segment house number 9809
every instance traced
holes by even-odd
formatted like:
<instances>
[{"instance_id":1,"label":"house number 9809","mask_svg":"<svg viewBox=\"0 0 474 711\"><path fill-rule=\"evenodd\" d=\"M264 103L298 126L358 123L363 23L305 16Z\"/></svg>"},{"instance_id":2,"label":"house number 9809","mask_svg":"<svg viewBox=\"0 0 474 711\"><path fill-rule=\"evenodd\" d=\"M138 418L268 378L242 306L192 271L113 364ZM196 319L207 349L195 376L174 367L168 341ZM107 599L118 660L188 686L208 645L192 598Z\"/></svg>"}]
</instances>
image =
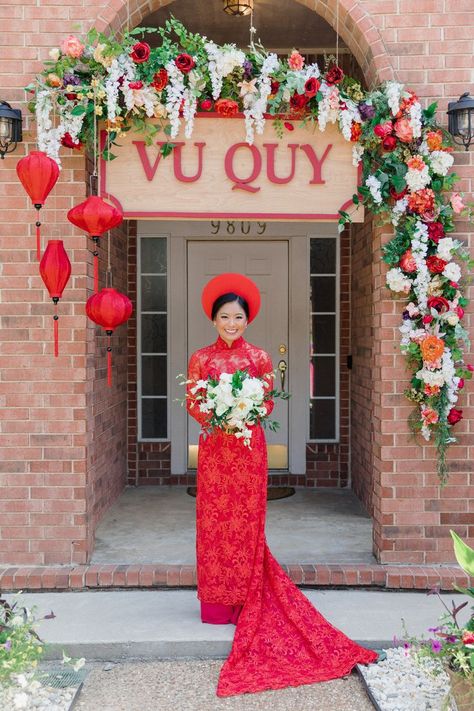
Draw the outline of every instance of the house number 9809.
<instances>
[{"instance_id":1,"label":"house number 9809","mask_svg":"<svg viewBox=\"0 0 474 711\"><path fill-rule=\"evenodd\" d=\"M256 235L263 235L266 230L266 222L260 222L254 223L247 221L236 222L232 221L223 222L219 221L211 221L211 234L215 235L222 232L231 235L249 235L251 231L252 225L256 225Z\"/></svg>"}]
</instances>

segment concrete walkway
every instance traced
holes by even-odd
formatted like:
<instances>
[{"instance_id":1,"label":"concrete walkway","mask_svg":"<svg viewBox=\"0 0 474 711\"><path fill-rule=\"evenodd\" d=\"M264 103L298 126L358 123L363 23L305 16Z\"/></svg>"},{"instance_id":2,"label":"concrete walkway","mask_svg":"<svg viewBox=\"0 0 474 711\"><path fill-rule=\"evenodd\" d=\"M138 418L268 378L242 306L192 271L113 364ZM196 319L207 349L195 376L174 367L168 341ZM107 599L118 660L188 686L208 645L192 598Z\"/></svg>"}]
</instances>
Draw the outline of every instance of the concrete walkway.
<instances>
[{"instance_id":1,"label":"concrete walkway","mask_svg":"<svg viewBox=\"0 0 474 711\"><path fill-rule=\"evenodd\" d=\"M270 549L281 564L342 564L375 563L372 553L372 521L351 490L311 489L298 489L293 497L267 502L266 535ZM107 513L96 531L96 543L91 563L122 564L157 563L195 565L195 499L186 493L186 487L166 487L145 486L127 488Z\"/></svg>"},{"instance_id":2,"label":"concrete walkway","mask_svg":"<svg viewBox=\"0 0 474 711\"><path fill-rule=\"evenodd\" d=\"M85 656L89 660L104 660L190 658L223 658L229 653L235 628L231 625L214 626L200 623L196 592L192 590L136 591L40 593L25 594L20 597L27 606L36 606L40 615L53 611L57 617L52 620L42 620L37 630L48 645L48 658L61 657L62 648L73 657ZM437 597L422 593L339 590L303 590L310 600L330 622L359 643L378 648L393 645L393 636L402 637L402 618L410 635L429 636L428 627L435 627L443 609ZM464 595L448 595L443 598L449 603L450 599L465 600Z\"/></svg>"}]
</instances>

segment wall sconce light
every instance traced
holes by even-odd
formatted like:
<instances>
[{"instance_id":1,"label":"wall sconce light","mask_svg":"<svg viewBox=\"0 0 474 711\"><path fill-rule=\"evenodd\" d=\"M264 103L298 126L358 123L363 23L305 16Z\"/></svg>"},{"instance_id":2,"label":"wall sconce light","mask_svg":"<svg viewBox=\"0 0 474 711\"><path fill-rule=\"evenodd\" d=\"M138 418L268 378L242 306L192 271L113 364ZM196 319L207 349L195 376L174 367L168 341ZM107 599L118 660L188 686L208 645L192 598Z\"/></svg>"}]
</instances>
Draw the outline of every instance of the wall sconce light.
<instances>
[{"instance_id":1,"label":"wall sconce light","mask_svg":"<svg viewBox=\"0 0 474 711\"><path fill-rule=\"evenodd\" d=\"M452 135L454 142L460 145L464 145L466 152L474 138L474 98L469 95L469 92L465 92L456 102L450 102L448 105L448 132Z\"/></svg>"},{"instance_id":2,"label":"wall sconce light","mask_svg":"<svg viewBox=\"0 0 474 711\"><path fill-rule=\"evenodd\" d=\"M254 4L254 0L223 0L224 6L224 10L227 14L235 16L241 16L248 15L252 12Z\"/></svg>"},{"instance_id":3,"label":"wall sconce light","mask_svg":"<svg viewBox=\"0 0 474 711\"><path fill-rule=\"evenodd\" d=\"M6 102L0 100L0 156L3 160L6 153L13 152L20 141L22 141L22 115L20 109L14 109Z\"/></svg>"}]
</instances>

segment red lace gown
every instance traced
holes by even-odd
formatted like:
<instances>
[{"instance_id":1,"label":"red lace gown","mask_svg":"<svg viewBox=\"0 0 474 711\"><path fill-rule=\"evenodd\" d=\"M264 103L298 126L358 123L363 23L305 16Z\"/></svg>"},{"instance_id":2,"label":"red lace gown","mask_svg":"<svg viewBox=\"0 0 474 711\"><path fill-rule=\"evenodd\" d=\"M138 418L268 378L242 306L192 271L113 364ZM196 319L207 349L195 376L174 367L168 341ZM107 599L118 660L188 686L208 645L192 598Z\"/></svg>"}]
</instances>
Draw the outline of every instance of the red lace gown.
<instances>
[{"instance_id":1,"label":"red lace gown","mask_svg":"<svg viewBox=\"0 0 474 711\"><path fill-rule=\"evenodd\" d=\"M237 625L231 652L221 670L217 690L218 697L325 681L347 675L357 663L369 663L377 659L376 653L358 645L329 623L312 605L285 573L270 552L265 539L265 526L267 479L267 456L263 428L259 425L253 429L250 449L239 439L219 431L200 437L197 476L196 520L197 524L197 569L198 597L201 602L243 606ZM219 337L215 343L195 352L190 359L188 378L193 381L245 369L252 376L261 377L273 371L271 360L267 353L239 338L230 347ZM203 426L207 417L188 399L188 410ZM267 408L269 415L274 405L268 400Z\"/></svg>"}]
</instances>

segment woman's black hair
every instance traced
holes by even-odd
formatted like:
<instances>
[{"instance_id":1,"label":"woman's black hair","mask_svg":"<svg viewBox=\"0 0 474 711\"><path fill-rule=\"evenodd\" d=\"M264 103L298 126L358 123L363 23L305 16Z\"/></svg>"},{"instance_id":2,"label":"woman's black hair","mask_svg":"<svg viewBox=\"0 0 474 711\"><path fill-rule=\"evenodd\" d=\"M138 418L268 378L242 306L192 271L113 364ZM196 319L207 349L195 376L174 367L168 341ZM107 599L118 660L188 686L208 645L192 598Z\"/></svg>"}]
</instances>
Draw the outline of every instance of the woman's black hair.
<instances>
[{"instance_id":1,"label":"woman's black hair","mask_svg":"<svg viewBox=\"0 0 474 711\"><path fill-rule=\"evenodd\" d=\"M222 306L227 303L237 302L243 309L246 315L247 319L249 318L249 306L247 301L242 297L233 292L229 292L222 295L215 300L212 307L211 318L213 321Z\"/></svg>"}]
</instances>

